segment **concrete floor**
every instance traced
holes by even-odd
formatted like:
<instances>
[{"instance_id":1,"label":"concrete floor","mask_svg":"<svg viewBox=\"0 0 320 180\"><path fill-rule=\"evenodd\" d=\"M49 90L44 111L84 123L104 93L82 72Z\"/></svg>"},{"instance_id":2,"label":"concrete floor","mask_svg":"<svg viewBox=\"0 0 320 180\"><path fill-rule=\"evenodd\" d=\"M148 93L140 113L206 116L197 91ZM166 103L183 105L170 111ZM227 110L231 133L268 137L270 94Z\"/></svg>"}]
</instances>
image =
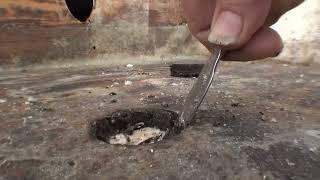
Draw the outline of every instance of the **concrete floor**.
<instances>
[{"instance_id":1,"label":"concrete floor","mask_svg":"<svg viewBox=\"0 0 320 180\"><path fill-rule=\"evenodd\" d=\"M89 123L119 109L138 108L159 108L178 111L194 79L174 78L170 76L170 68L166 65L155 65L113 68L88 66L70 68L27 70L0 70L0 179L154 179L186 179L243 180L275 179L316 180L320 178L320 70L320 65L301 66L297 65L288 65L275 62L261 62L257 63L222 63L219 74L198 113L195 122L179 134L157 143L132 147L110 145L98 140L88 133ZM125 85L126 80L131 81L133 85ZM110 97L111 91L117 94Z\"/></svg>"}]
</instances>

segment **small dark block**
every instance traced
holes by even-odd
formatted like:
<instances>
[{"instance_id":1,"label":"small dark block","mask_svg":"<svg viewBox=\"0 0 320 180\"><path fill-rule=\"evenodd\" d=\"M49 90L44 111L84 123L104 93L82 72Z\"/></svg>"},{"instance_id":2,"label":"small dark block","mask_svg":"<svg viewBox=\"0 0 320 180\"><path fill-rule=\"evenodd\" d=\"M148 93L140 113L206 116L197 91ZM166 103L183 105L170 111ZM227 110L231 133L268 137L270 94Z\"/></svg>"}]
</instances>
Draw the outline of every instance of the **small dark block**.
<instances>
[{"instance_id":1,"label":"small dark block","mask_svg":"<svg viewBox=\"0 0 320 180\"><path fill-rule=\"evenodd\" d=\"M172 64L170 68L171 74L171 76L176 77L183 77L187 78L198 77L204 65L202 64Z\"/></svg>"}]
</instances>

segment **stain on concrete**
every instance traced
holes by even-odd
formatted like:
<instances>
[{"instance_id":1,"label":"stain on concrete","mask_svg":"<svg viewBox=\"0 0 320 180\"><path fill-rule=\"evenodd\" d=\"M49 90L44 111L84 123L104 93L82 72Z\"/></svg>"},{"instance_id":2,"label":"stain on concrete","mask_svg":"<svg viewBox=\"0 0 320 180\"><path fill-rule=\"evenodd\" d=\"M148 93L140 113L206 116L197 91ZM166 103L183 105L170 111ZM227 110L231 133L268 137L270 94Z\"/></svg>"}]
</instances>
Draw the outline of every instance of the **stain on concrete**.
<instances>
[{"instance_id":1,"label":"stain on concrete","mask_svg":"<svg viewBox=\"0 0 320 180\"><path fill-rule=\"evenodd\" d=\"M311 180L316 179L320 177L320 154L312 152L307 148L303 146L298 146L288 142L283 142L271 145L268 149L264 149L251 147L244 148L244 152L248 155L250 163L254 163L257 167L263 171L263 172L270 171L278 178L283 179L294 180Z\"/></svg>"},{"instance_id":2,"label":"stain on concrete","mask_svg":"<svg viewBox=\"0 0 320 180\"><path fill-rule=\"evenodd\" d=\"M42 160L32 159L28 159L24 160L6 160L0 164L0 174L4 175L3 178L8 179L25 179L27 180L48 178L50 177L46 175L41 171L40 167L43 162Z\"/></svg>"},{"instance_id":3,"label":"stain on concrete","mask_svg":"<svg viewBox=\"0 0 320 180\"><path fill-rule=\"evenodd\" d=\"M3 16L8 12L7 9L3 8L0 8L0 16Z\"/></svg>"}]
</instances>

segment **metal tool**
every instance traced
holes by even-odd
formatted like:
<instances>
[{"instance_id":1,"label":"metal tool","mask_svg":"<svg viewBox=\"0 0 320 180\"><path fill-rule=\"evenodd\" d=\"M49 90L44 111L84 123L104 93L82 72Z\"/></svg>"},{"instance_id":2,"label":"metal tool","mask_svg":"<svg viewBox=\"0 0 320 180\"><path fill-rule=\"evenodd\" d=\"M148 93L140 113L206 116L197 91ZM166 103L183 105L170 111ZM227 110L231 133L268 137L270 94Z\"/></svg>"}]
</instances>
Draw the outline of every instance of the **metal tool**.
<instances>
[{"instance_id":1,"label":"metal tool","mask_svg":"<svg viewBox=\"0 0 320 180\"><path fill-rule=\"evenodd\" d=\"M193 86L187 97L179 118L179 126L183 127L191 121L194 117L195 113L201 104L211 85L219 62L221 57L222 52L221 48L217 46L218 47L215 47L208 61L204 66L197 80Z\"/></svg>"}]
</instances>

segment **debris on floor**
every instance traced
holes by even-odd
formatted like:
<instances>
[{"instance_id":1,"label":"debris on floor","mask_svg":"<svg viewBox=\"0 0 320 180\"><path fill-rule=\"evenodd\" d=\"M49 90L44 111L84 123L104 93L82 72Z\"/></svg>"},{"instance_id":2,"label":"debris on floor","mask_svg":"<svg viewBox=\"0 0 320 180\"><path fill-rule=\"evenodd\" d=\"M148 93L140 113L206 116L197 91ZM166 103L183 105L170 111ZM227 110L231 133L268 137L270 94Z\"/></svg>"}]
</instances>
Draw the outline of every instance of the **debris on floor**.
<instances>
[{"instance_id":1,"label":"debris on floor","mask_svg":"<svg viewBox=\"0 0 320 180\"><path fill-rule=\"evenodd\" d=\"M130 81L126 80L124 84L127 86L129 86L133 84L132 81Z\"/></svg>"},{"instance_id":2,"label":"debris on floor","mask_svg":"<svg viewBox=\"0 0 320 180\"><path fill-rule=\"evenodd\" d=\"M109 143L111 144L120 145L139 145L145 142L153 143L157 141L161 141L166 134L166 132L161 130L157 128L153 128L148 127L139 129L133 131L132 134L125 134L121 133L114 136L110 137Z\"/></svg>"},{"instance_id":3,"label":"debris on floor","mask_svg":"<svg viewBox=\"0 0 320 180\"><path fill-rule=\"evenodd\" d=\"M0 103L6 103L8 101L5 99L0 99Z\"/></svg>"},{"instance_id":4,"label":"debris on floor","mask_svg":"<svg viewBox=\"0 0 320 180\"><path fill-rule=\"evenodd\" d=\"M128 68L132 68L134 66L131 64L127 64L126 67Z\"/></svg>"}]
</instances>

